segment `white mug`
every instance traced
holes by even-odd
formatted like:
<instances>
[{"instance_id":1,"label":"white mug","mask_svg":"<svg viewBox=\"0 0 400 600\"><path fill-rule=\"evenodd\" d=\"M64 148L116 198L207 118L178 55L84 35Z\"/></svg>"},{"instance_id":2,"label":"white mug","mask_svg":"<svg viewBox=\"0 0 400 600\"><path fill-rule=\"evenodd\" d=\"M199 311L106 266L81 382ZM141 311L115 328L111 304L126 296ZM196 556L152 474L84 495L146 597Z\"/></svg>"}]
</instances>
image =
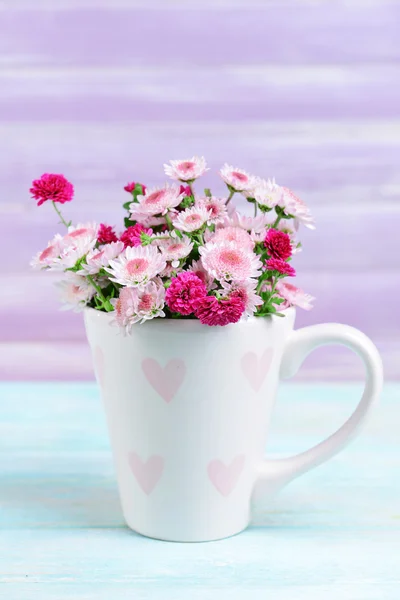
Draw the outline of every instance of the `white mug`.
<instances>
[{"instance_id":1,"label":"white mug","mask_svg":"<svg viewBox=\"0 0 400 600\"><path fill-rule=\"evenodd\" d=\"M321 324L294 331L295 309L285 310L285 317L256 318L223 327L203 326L198 320L156 319L133 327L131 335L125 337L111 323L112 315L85 308L85 324L105 407L124 517L129 527L146 536L169 541L192 542L216 540L237 534L248 526L251 516L251 501L254 495L268 497L292 479L328 459L341 450L354 435L379 396L383 380L381 360L373 343L361 332L348 326L336 324ZM269 460L263 457L271 415L279 379L293 376L308 353L322 344L342 344L353 350L363 360L366 371L365 391L356 410L338 431L312 449L287 459Z\"/></svg>"}]
</instances>

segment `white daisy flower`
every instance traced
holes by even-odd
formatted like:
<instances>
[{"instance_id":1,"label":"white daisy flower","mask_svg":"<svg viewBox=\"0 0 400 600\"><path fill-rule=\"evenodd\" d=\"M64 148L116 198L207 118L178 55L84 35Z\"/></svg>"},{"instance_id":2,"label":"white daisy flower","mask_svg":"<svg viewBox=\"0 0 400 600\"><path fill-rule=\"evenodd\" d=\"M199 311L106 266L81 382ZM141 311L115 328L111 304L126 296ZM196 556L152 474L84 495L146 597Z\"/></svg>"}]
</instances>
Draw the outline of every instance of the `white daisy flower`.
<instances>
[{"instance_id":1,"label":"white daisy flower","mask_svg":"<svg viewBox=\"0 0 400 600\"><path fill-rule=\"evenodd\" d=\"M201 206L193 206L195 207L188 208L181 212L177 214L173 217L173 226L182 231L189 232L193 232L197 231L203 227L208 221L210 217L211 213L205 208Z\"/></svg>"},{"instance_id":2,"label":"white daisy flower","mask_svg":"<svg viewBox=\"0 0 400 600\"><path fill-rule=\"evenodd\" d=\"M178 186L168 184L163 187L159 187L147 189L145 195L138 195L137 198L138 202L130 204L130 209L132 212L132 217L137 221L136 214L143 216L152 217L159 215L165 215L170 210L178 206L184 197L183 193L181 194Z\"/></svg>"},{"instance_id":3,"label":"white daisy flower","mask_svg":"<svg viewBox=\"0 0 400 600\"><path fill-rule=\"evenodd\" d=\"M220 175L224 182L236 191L241 192L250 189L254 184L255 176L251 175L245 171L241 169L233 167L225 163L220 171Z\"/></svg>"},{"instance_id":4,"label":"white daisy flower","mask_svg":"<svg viewBox=\"0 0 400 600\"><path fill-rule=\"evenodd\" d=\"M94 296L96 292L95 288L90 284L86 278L74 273L67 273L67 278L55 284L59 289L59 293L60 299L63 304L60 310L72 310L75 312L80 312Z\"/></svg>"},{"instance_id":5,"label":"white daisy flower","mask_svg":"<svg viewBox=\"0 0 400 600\"><path fill-rule=\"evenodd\" d=\"M169 164L164 164L164 168L165 174L173 179L185 182L193 181L205 173L208 169L206 166L206 162L204 157L193 156L192 158L180 160L171 160Z\"/></svg>"},{"instance_id":6,"label":"white daisy flower","mask_svg":"<svg viewBox=\"0 0 400 600\"><path fill-rule=\"evenodd\" d=\"M252 277L258 277L261 273L262 264L260 260L249 248L241 246L234 242L228 241L224 241L219 243L208 242L205 246L199 246L202 265L209 274L219 281L245 281Z\"/></svg>"},{"instance_id":7,"label":"white daisy flower","mask_svg":"<svg viewBox=\"0 0 400 600\"><path fill-rule=\"evenodd\" d=\"M166 260L158 249L152 246L137 246L135 247L128 247L114 260L110 260L110 266L104 269L111 275L110 280L125 286L132 287L144 287L148 282L162 271L166 265Z\"/></svg>"},{"instance_id":8,"label":"white daisy flower","mask_svg":"<svg viewBox=\"0 0 400 600\"><path fill-rule=\"evenodd\" d=\"M124 242L118 241L104 245L99 249L95 248L89 251L86 257L86 263L82 264L82 270L77 272L82 275L89 274L91 275L99 273L102 268L109 266L111 260L115 259L124 249Z\"/></svg>"}]
</instances>

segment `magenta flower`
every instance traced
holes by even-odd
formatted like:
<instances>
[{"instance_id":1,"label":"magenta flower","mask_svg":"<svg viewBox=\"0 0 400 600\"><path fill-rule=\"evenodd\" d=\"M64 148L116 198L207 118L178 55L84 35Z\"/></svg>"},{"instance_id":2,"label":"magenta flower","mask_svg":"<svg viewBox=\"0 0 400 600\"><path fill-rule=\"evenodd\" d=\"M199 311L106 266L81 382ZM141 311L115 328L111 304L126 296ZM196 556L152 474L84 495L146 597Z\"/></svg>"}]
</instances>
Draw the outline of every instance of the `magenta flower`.
<instances>
[{"instance_id":1,"label":"magenta flower","mask_svg":"<svg viewBox=\"0 0 400 600\"><path fill-rule=\"evenodd\" d=\"M207 296L200 300L197 304L195 315L201 322L203 324L211 326L224 326L228 324L238 322L242 316L245 310L245 303L240 297L233 295L225 299L218 300L215 296Z\"/></svg>"},{"instance_id":2,"label":"magenta flower","mask_svg":"<svg viewBox=\"0 0 400 600\"><path fill-rule=\"evenodd\" d=\"M191 196L192 194L192 193L191 189L189 185L186 186L180 185L179 193L182 194L184 194L186 196Z\"/></svg>"},{"instance_id":3,"label":"magenta flower","mask_svg":"<svg viewBox=\"0 0 400 600\"><path fill-rule=\"evenodd\" d=\"M266 269L269 270L276 271L283 275L292 277L296 275L296 271L290 264L285 261L281 259L275 258L270 258L266 264Z\"/></svg>"},{"instance_id":4,"label":"magenta flower","mask_svg":"<svg viewBox=\"0 0 400 600\"><path fill-rule=\"evenodd\" d=\"M50 174L46 173L41 176L41 178L33 181L30 190L32 197L38 201L37 204L39 206L49 200L53 202L64 203L72 200L74 192L73 186L62 174Z\"/></svg>"},{"instance_id":5,"label":"magenta flower","mask_svg":"<svg viewBox=\"0 0 400 600\"><path fill-rule=\"evenodd\" d=\"M166 292L166 302L171 311L186 315L193 313L199 301L200 301L206 296L207 292L205 284L198 276L191 272L182 272L172 279L171 284Z\"/></svg>"},{"instance_id":6,"label":"magenta flower","mask_svg":"<svg viewBox=\"0 0 400 600\"><path fill-rule=\"evenodd\" d=\"M290 238L288 234L278 230L270 228L267 232L264 243L271 257L278 259L287 260L292 254L292 248Z\"/></svg>"},{"instance_id":7,"label":"magenta flower","mask_svg":"<svg viewBox=\"0 0 400 600\"><path fill-rule=\"evenodd\" d=\"M153 231L154 230L145 228L142 224L137 223L133 226L129 227L121 234L120 239L123 242L125 247L132 247L141 246L142 242L141 238L141 234L144 233L148 235L152 235Z\"/></svg>"},{"instance_id":8,"label":"magenta flower","mask_svg":"<svg viewBox=\"0 0 400 600\"><path fill-rule=\"evenodd\" d=\"M97 235L97 240L99 244L106 244L119 241L115 233L113 227L102 223L100 223Z\"/></svg>"},{"instance_id":9,"label":"magenta flower","mask_svg":"<svg viewBox=\"0 0 400 600\"><path fill-rule=\"evenodd\" d=\"M125 187L124 185L124 190L130 193L131 193L134 191L136 184L135 182L129 182ZM142 193L145 194L146 188L147 187L143 184L140 184L142 188Z\"/></svg>"}]
</instances>

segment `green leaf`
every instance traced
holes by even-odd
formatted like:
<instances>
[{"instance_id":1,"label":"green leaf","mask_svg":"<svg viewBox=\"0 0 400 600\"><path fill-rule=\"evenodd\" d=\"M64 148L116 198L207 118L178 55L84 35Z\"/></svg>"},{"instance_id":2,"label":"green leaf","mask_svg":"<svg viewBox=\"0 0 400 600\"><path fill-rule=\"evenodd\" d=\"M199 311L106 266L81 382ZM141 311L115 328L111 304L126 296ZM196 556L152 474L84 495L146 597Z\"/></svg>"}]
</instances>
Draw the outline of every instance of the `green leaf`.
<instances>
[{"instance_id":1,"label":"green leaf","mask_svg":"<svg viewBox=\"0 0 400 600\"><path fill-rule=\"evenodd\" d=\"M274 296L273 298L272 296L271 302L272 302L279 305L280 303L281 305L284 301L284 298L278 297L279 296Z\"/></svg>"},{"instance_id":2,"label":"green leaf","mask_svg":"<svg viewBox=\"0 0 400 600\"><path fill-rule=\"evenodd\" d=\"M132 201L127 201L129 202L125 202L123 205L123 207L125 210L129 210L129 208L132 203Z\"/></svg>"},{"instance_id":3,"label":"green leaf","mask_svg":"<svg viewBox=\"0 0 400 600\"><path fill-rule=\"evenodd\" d=\"M205 196L208 197L212 197L212 194L210 189L209 188L205 188L204 191Z\"/></svg>"},{"instance_id":4,"label":"green leaf","mask_svg":"<svg viewBox=\"0 0 400 600\"><path fill-rule=\"evenodd\" d=\"M127 228L135 224L135 221L130 220L127 216L125 219L124 217L124 222L125 228Z\"/></svg>"}]
</instances>

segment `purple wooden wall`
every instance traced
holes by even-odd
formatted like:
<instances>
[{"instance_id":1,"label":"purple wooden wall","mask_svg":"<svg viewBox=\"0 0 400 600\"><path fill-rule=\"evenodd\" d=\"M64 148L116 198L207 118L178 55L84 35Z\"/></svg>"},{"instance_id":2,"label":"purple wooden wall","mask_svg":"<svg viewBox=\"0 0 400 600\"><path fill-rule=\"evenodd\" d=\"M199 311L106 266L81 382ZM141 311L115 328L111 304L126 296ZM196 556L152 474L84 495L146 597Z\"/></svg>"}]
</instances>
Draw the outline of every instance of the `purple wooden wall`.
<instances>
[{"instance_id":1,"label":"purple wooden wall","mask_svg":"<svg viewBox=\"0 0 400 600\"><path fill-rule=\"evenodd\" d=\"M400 364L398 294L400 290L398 244L400 225L400 45L399 40L400 2L381 0L248 0L190 0L186 2L153 0L1 0L0 5L0 195L2 291L0 297L0 377L14 379L92 379L92 370L80 315L60 313L51 277L31 272L27 266L32 254L47 243L57 224L49 205L37 209L28 194L29 182L44 171L63 172L76 186L76 198L69 212L73 220L97 219L119 225L121 218L120 203L126 199L122 186L130 179L158 183L163 181L162 163L168 159L203 153L216 170L225 160L262 175L271 175L295 190L311 205L319 226L316 232L303 231L304 253L298 258L299 284L318 298L314 312L298 315L298 325L340 320L361 328L375 340L383 354L387 377L398 377ZM302 378L356 378L362 373L357 361L346 353L328 350L305 362ZM223 189L213 174L206 179L218 191Z\"/></svg>"}]
</instances>

